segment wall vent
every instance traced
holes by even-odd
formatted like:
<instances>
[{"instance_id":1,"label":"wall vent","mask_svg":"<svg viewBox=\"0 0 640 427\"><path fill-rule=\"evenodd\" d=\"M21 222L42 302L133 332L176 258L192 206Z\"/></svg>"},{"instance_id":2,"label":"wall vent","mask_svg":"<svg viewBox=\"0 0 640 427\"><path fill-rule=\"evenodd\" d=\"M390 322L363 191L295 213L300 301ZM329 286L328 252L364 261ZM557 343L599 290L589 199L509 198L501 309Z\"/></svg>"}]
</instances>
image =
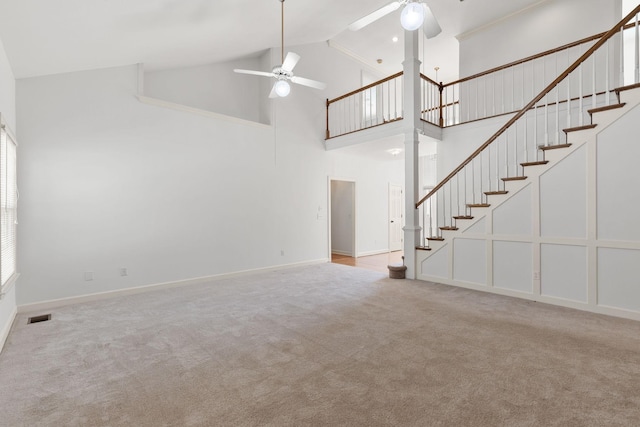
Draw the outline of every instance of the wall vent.
<instances>
[{"instance_id":1,"label":"wall vent","mask_svg":"<svg viewBox=\"0 0 640 427\"><path fill-rule=\"evenodd\" d=\"M31 317L28 318L28 324L43 322L48 321L51 319L51 314L45 314L47 315L42 315Z\"/></svg>"}]
</instances>

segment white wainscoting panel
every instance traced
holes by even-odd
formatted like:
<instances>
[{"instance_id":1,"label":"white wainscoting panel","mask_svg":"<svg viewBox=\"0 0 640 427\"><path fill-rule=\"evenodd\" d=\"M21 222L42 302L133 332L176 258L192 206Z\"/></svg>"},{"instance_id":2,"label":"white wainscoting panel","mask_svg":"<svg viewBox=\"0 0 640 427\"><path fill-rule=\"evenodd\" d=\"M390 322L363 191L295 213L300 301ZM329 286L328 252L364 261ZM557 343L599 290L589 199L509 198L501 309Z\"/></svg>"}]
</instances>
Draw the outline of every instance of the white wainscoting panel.
<instances>
[{"instance_id":1,"label":"white wainscoting panel","mask_svg":"<svg viewBox=\"0 0 640 427\"><path fill-rule=\"evenodd\" d=\"M555 244L541 244L541 294L547 296L555 297L585 303L587 303L587 293L588 289L587 274L587 252L586 247Z\"/></svg>"},{"instance_id":2,"label":"white wainscoting panel","mask_svg":"<svg viewBox=\"0 0 640 427\"><path fill-rule=\"evenodd\" d=\"M597 138L597 159L598 169L597 182L598 238L608 240L633 241L640 241L640 229L637 225L637 214L640 210L640 186L638 178L638 159L640 159L640 145L637 137L628 138L629 129L637 129L637 120L638 114L631 114L640 107L636 107L631 112L621 117L615 126L611 126L599 134Z\"/></svg>"},{"instance_id":3,"label":"white wainscoting panel","mask_svg":"<svg viewBox=\"0 0 640 427\"><path fill-rule=\"evenodd\" d=\"M531 294L533 289L532 243L526 242L493 241L493 273L494 287L523 292Z\"/></svg>"},{"instance_id":4,"label":"white wainscoting panel","mask_svg":"<svg viewBox=\"0 0 640 427\"><path fill-rule=\"evenodd\" d=\"M612 307L636 311L640 311L640 250L605 248L598 248L598 304L603 306Z\"/></svg>"},{"instance_id":5,"label":"white wainscoting panel","mask_svg":"<svg viewBox=\"0 0 640 427\"><path fill-rule=\"evenodd\" d=\"M532 233L532 195L531 186L529 185L503 203L493 211L493 234L500 235L530 236Z\"/></svg>"},{"instance_id":6,"label":"white wainscoting panel","mask_svg":"<svg viewBox=\"0 0 640 427\"><path fill-rule=\"evenodd\" d=\"M459 238L454 240L453 247L454 251L453 271L454 269L454 280L484 285L486 285L487 259L486 248L486 240L463 239Z\"/></svg>"},{"instance_id":7,"label":"white wainscoting panel","mask_svg":"<svg viewBox=\"0 0 640 427\"><path fill-rule=\"evenodd\" d=\"M540 224L542 237L585 238L587 230L586 208L587 204L586 145L578 149L540 177L540 191L541 215Z\"/></svg>"},{"instance_id":8,"label":"white wainscoting panel","mask_svg":"<svg viewBox=\"0 0 640 427\"><path fill-rule=\"evenodd\" d=\"M445 245L432 255L421 263L421 266L420 270L421 274L433 277L448 279L449 273L448 274L449 268L448 245Z\"/></svg>"},{"instance_id":9,"label":"white wainscoting panel","mask_svg":"<svg viewBox=\"0 0 640 427\"><path fill-rule=\"evenodd\" d=\"M474 224L464 231L465 234L485 234L486 232L486 222L485 218L483 218L479 220Z\"/></svg>"}]
</instances>

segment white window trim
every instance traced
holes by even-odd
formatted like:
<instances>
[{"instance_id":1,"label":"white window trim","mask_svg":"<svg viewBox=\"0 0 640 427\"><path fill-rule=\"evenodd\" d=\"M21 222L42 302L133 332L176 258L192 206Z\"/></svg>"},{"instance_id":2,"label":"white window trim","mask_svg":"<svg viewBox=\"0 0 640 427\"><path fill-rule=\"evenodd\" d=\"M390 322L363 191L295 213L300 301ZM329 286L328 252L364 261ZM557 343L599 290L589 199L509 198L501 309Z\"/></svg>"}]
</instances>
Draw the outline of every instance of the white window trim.
<instances>
[{"instance_id":1,"label":"white window trim","mask_svg":"<svg viewBox=\"0 0 640 427\"><path fill-rule=\"evenodd\" d=\"M17 271L17 241L14 248L16 252L14 255L16 262L15 270L10 277L6 279L5 283L0 283L0 300L11 290L17 281L19 277L19 273ZM0 113L0 133L5 133L7 136L15 146L17 152L17 141L15 135L10 128L4 121L4 117ZM17 217L17 203L16 205L16 219ZM17 177L17 170L16 172L16 179Z\"/></svg>"}]
</instances>

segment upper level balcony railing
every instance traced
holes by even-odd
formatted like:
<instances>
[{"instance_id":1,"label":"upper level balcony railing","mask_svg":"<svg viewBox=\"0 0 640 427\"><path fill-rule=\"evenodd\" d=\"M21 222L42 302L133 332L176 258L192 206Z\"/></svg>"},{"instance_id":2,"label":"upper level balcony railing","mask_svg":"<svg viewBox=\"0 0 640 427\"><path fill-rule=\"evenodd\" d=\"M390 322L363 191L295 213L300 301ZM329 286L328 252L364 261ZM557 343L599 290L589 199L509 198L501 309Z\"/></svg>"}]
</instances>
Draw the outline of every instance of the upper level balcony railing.
<instances>
[{"instance_id":1,"label":"upper level balcony railing","mask_svg":"<svg viewBox=\"0 0 640 427\"><path fill-rule=\"evenodd\" d=\"M327 100L327 118L326 139L351 133L403 119L403 73L401 72L331 100Z\"/></svg>"},{"instance_id":2,"label":"upper level balcony railing","mask_svg":"<svg viewBox=\"0 0 640 427\"><path fill-rule=\"evenodd\" d=\"M448 83L438 83L421 73L421 119L436 126L445 127L517 112L534 96L550 83L557 75L593 46L606 33L601 33L538 54ZM401 72L327 102L327 139L355 132L399 120L403 118L403 73ZM571 102L576 94L590 93L595 98L605 95L605 87L626 84L625 78L630 81L640 73L638 52L625 52L625 46L632 46L632 43L620 42L592 58L588 67L584 67L582 80L571 83L562 96L555 98L546 95L536 106L544 106L555 103ZM638 22L631 22L621 28L620 35L624 40L637 38Z\"/></svg>"}]
</instances>

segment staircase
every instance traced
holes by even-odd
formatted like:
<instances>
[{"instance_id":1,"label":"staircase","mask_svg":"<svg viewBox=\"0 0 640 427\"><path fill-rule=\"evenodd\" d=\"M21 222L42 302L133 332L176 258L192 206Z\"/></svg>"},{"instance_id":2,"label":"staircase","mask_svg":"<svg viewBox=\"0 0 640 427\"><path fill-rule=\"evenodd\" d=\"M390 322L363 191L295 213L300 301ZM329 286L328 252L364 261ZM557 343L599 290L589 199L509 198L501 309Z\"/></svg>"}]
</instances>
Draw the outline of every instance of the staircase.
<instances>
[{"instance_id":1,"label":"staircase","mask_svg":"<svg viewBox=\"0 0 640 427\"><path fill-rule=\"evenodd\" d=\"M422 244L416 248L416 277L427 280L640 320L640 289L635 278L640 274L640 231L635 234L637 220L629 212L640 210L640 197L632 161L640 156L640 149L635 142L636 125L640 119L640 66L636 58L635 84L621 86L624 76L609 53L619 51L621 35L628 22L635 20L636 50L638 29L636 16L640 11L639 5L511 118L491 137L416 204L422 223ZM628 165L619 168L616 162Z\"/></svg>"},{"instance_id":2,"label":"staircase","mask_svg":"<svg viewBox=\"0 0 640 427\"><path fill-rule=\"evenodd\" d=\"M521 163L522 174L505 181L503 190L485 193L486 203L468 204L468 214L451 217L452 225L438 228L440 235L428 238L428 246L416 249L417 279L442 283L601 313L640 320L640 288L637 284L637 275L640 271L640 234L635 217L640 194L633 165L640 151L634 131L640 118L640 84L616 89L617 104L590 110L591 124L567 129L567 142L551 147L539 147L544 160ZM618 152L630 154L625 166L607 166L607 158L615 158ZM612 213L604 212L611 203L612 193L618 209ZM619 232L607 230L613 223Z\"/></svg>"},{"instance_id":3,"label":"staircase","mask_svg":"<svg viewBox=\"0 0 640 427\"><path fill-rule=\"evenodd\" d=\"M452 225L438 227L443 233L439 236L432 236L425 238L431 245L416 248L420 250L428 251L441 247L437 242L443 242L460 234L480 219L486 216L487 212L505 202L513 194L544 173L585 143L596 134L611 124L617 119L631 110L640 103L640 83L614 89L619 103L588 110L592 124L563 129L563 131L567 136L567 142L562 144L547 146L539 146L543 160L520 163L523 173L522 175L500 178L505 184L505 190L489 191L484 192L487 201L483 203L470 203L466 204L469 214L452 216Z\"/></svg>"},{"instance_id":4,"label":"staircase","mask_svg":"<svg viewBox=\"0 0 640 427\"><path fill-rule=\"evenodd\" d=\"M640 84L634 84L614 89L617 103L588 110L591 124L562 129L566 136L566 142L561 144L538 147L542 160L523 162L519 163L522 169L522 175L500 178L504 185L504 190L484 191L485 201L478 203L466 203L466 213L462 215L452 215L449 225L438 226L439 234L426 237L427 245L415 248L421 251L429 251L440 248L445 240L459 235L480 219L485 217L488 211L499 206L510 198L509 194L513 194L554 166L558 162L580 147L591 138L640 103Z\"/></svg>"}]
</instances>

